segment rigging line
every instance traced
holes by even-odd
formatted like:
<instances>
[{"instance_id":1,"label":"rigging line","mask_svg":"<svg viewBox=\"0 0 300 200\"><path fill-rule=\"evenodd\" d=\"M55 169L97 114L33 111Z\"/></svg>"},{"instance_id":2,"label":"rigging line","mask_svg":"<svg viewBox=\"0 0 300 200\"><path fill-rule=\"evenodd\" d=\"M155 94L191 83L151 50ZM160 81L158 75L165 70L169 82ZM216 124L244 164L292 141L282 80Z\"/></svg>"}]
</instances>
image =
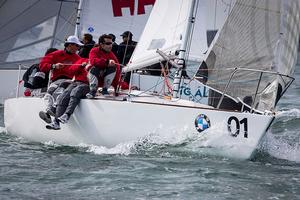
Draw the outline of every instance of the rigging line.
<instances>
[{"instance_id":1,"label":"rigging line","mask_svg":"<svg viewBox=\"0 0 300 200\"><path fill-rule=\"evenodd\" d=\"M216 25L217 11L217 1L219 0L215 0L215 7L214 20L214 29L216 29Z\"/></svg>"},{"instance_id":2,"label":"rigging line","mask_svg":"<svg viewBox=\"0 0 300 200\"><path fill-rule=\"evenodd\" d=\"M48 40L52 38L52 36L51 36L38 40L37 41L22 45L18 47L10 49L9 50L0 52L0 54L3 54L15 51L26 47L31 46L35 44L43 42Z\"/></svg>"},{"instance_id":3,"label":"rigging line","mask_svg":"<svg viewBox=\"0 0 300 200\"><path fill-rule=\"evenodd\" d=\"M127 54L128 44L129 40L128 39L126 43L124 55L122 59L122 64L126 64L123 62L125 62L126 52ZM134 18L133 16L129 22L129 26L128 29L131 30L132 30L133 26ZM133 42L133 34L131 34L131 38ZM134 52L133 52L128 62L129 62L131 58L134 53ZM136 10L133 11L136 12ZM126 65L128 64L127 62ZM135 51L135 49L133 50Z\"/></svg>"},{"instance_id":4,"label":"rigging line","mask_svg":"<svg viewBox=\"0 0 300 200\"><path fill-rule=\"evenodd\" d=\"M25 29L27 30L23 30L19 32L17 32L13 35L1 41L0 42L0 43L5 42L10 39L13 38L18 35L21 34L26 31L30 29ZM37 22L39 23L33 24L33 26L31 26L31 28L36 26L40 24L41 24L41 22ZM54 16L49 17L47 20L44 21L44 22L52 18Z\"/></svg>"},{"instance_id":5,"label":"rigging line","mask_svg":"<svg viewBox=\"0 0 300 200\"><path fill-rule=\"evenodd\" d=\"M0 41L0 43L4 42L20 34L21 33L22 33L27 30L29 29L24 30L20 31L9 37L5 39ZM34 23L32 27L36 26L54 17L58 15L56 15L48 17L45 21L41 22L37 22L35 25ZM65 20L65 22L66 20L65 25L68 21L69 20L61 16L61 18ZM0 28L0 29L1 30L3 27ZM71 21L70 24L72 24ZM39 1L41 0L37 0Z\"/></svg>"},{"instance_id":6,"label":"rigging line","mask_svg":"<svg viewBox=\"0 0 300 200\"><path fill-rule=\"evenodd\" d=\"M145 90L137 95L131 94L128 93L128 96L138 96L142 94L144 94L150 91L151 89L155 88L164 81L161 77L161 76L159 77L162 79L158 79L157 83L153 86L149 88L146 90ZM170 76L174 76L176 72L175 70L174 72L170 73Z\"/></svg>"},{"instance_id":7,"label":"rigging line","mask_svg":"<svg viewBox=\"0 0 300 200\"><path fill-rule=\"evenodd\" d=\"M60 18L60 14L62 6L62 2L61 1L60 6L57 14L57 18L55 22L55 26L52 34L53 38L51 42L50 47L54 47L54 42L56 34L56 31L58 26L58 22Z\"/></svg>"},{"instance_id":8,"label":"rigging line","mask_svg":"<svg viewBox=\"0 0 300 200\"><path fill-rule=\"evenodd\" d=\"M55 36L56 35L58 35L64 31L65 31L65 33L68 33L72 31L69 31L70 29L74 29L73 28L72 24L73 25L70 21L72 20L70 19L74 17L76 13L75 14L76 9L73 13L71 13L69 17L68 18L68 19L65 18L61 16L57 17L65 20L65 21L56 32ZM67 23L71 25L71 27L69 27L69 30L66 31L65 28L65 27ZM54 39L56 39L61 42L65 42L63 41L58 38L57 39L54 35ZM66 34L65 37L67 36Z\"/></svg>"},{"instance_id":9,"label":"rigging line","mask_svg":"<svg viewBox=\"0 0 300 200\"><path fill-rule=\"evenodd\" d=\"M2 4L0 6L0 10L3 6L3 5L9 0L4 0Z\"/></svg>"},{"instance_id":10,"label":"rigging line","mask_svg":"<svg viewBox=\"0 0 300 200\"><path fill-rule=\"evenodd\" d=\"M231 5L231 0L230 1L230 3L225 2L225 0L221 0L221 1L226 7L230 7Z\"/></svg>"},{"instance_id":11,"label":"rigging line","mask_svg":"<svg viewBox=\"0 0 300 200\"><path fill-rule=\"evenodd\" d=\"M22 15L27 11L31 9L34 5L40 1L41 0L37 0L36 2L31 5L26 9L21 12L21 13L10 20L6 23L1 26L0 31L5 28L8 24L12 23L14 20L18 18ZM5 40L12 38L10 37L8 38L6 38L0 41L1 44L3 41L7 41Z\"/></svg>"}]
</instances>

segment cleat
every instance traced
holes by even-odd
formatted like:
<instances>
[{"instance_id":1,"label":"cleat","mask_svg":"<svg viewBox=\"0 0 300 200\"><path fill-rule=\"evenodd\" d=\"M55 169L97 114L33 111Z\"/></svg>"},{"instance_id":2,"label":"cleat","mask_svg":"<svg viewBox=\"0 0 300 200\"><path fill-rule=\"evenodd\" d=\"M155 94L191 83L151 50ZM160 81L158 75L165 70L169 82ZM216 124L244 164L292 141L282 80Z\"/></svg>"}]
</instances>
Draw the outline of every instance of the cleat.
<instances>
[{"instance_id":1,"label":"cleat","mask_svg":"<svg viewBox=\"0 0 300 200\"><path fill-rule=\"evenodd\" d=\"M54 130L60 130L60 126L58 121L55 119L54 119L51 124L47 125L46 126L47 129Z\"/></svg>"},{"instance_id":2,"label":"cleat","mask_svg":"<svg viewBox=\"0 0 300 200\"><path fill-rule=\"evenodd\" d=\"M63 124L67 123L69 119L69 115L65 113L66 114L64 114L58 118L59 122L63 123Z\"/></svg>"},{"instance_id":3,"label":"cleat","mask_svg":"<svg viewBox=\"0 0 300 200\"><path fill-rule=\"evenodd\" d=\"M44 121L49 124L51 123L51 116L47 113L43 111L40 111L39 113L39 117Z\"/></svg>"}]
</instances>

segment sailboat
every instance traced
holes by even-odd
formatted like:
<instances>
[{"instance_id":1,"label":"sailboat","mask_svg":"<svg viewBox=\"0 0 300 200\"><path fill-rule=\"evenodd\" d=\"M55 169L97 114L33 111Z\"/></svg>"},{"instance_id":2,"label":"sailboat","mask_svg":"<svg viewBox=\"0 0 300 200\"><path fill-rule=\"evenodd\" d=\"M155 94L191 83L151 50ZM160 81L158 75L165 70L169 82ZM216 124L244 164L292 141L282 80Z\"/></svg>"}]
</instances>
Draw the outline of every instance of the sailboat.
<instances>
[{"instance_id":1,"label":"sailboat","mask_svg":"<svg viewBox=\"0 0 300 200\"><path fill-rule=\"evenodd\" d=\"M0 42L0 104L3 104L5 99L18 96L23 93L22 83L19 83L25 70L33 64L38 63L48 48L52 47L61 49L66 38L70 35L76 34L80 39L84 33L91 33L96 41L102 33L112 33L116 35L118 40L120 34L127 30L131 31L134 35L134 39L138 40L142 32L155 0L129 0L125 1L113 0L101 0L101 2L97 0L69 0L51 1L47 0L33 1L28 1L10 0L10 1L0 1L0 33L1 37ZM85 21L79 26L75 26L81 21Z\"/></svg>"},{"instance_id":2,"label":"sailboat","mask_svg":"<svg viewBox=\"0 0 300 200\"><path fill-rule=\"evenodd\" d=\"M190 79L198 82L199 86L208 88L207 103L199 103L181 99L179 89L183 83L182 72L191 66L189 62L194 63L198 61L197 48L189 46L193 43L193 31L199 0L156 0L141 37L129 64L123 71L139 71L150 65L163 62L171 63L172 67L164 82L171 80L173 87L169 93L160 94L149 89L145 91L137 90L121 91L118 97L106 97L100 96L93 100L83 99L68 123L56 132L45 129L45 125L38 117L38 112L45 108L41 98L14 98L6 100L4 108L5 126L9 133L39 142L53 141L60 144L76 145L81 143L112 147L122 143L141 140L152 134L187 135L196 135L203 140L207 141L208 146L223 155L245 159L251 158L260 142L276 116L275 106L280 98L294 79L290 76L293 72L297 56L297 47L299 36L300 1L296 0L274 1L236 0L228 17L207 51L202 55L203 59L195 70L195 74ZM196 50L194 55L192 49Z\"/></svg>"}]
</instances>

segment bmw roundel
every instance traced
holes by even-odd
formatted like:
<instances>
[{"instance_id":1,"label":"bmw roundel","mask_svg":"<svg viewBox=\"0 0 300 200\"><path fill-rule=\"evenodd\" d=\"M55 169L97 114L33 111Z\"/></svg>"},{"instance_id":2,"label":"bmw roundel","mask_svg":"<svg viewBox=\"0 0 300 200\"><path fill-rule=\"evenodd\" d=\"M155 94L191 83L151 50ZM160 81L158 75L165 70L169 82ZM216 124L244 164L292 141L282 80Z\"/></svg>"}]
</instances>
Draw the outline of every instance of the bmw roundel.
<instances>
[{"instance_id":1,"label":"bmw roundel","mask_svg":"<svg viewBox=\"0 0 300 200\"><path fill-rule=\"evenodd\" d=\"M88 30L90 33L94 32L94 28L93 27L89 27Z\"/></svg>"},{"instance_id":2,"label":"bmw roundel","mask_svg":"<svg viewBox=\"0 0 300 200\"><path fill-rule=\"evenodd\" d=\"M195 126L198 132L201 132L205 130L210 127L211 123L210 125L210 121L208 117L204 114L200 114L200 116L199 114L195 120Z\"/></svg>"}]
</instances>

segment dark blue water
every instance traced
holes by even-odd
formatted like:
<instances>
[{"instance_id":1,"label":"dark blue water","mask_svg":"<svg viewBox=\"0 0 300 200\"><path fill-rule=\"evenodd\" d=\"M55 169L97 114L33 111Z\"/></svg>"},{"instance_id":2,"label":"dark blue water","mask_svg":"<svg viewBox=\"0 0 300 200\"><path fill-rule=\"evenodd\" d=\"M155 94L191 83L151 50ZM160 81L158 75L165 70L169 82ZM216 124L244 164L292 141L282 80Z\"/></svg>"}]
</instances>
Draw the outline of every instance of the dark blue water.
<instances>
[{"instance_id":1,"label":"dark blue water","mask_svg":"<svg viewBox=\"0 0 300 200\"><path fill-rule=\"evenodd\" d=\"M34 143L7 134L4 128L0 128L0 199L135 199L258 199L289 199L300 199L300 66L297 66L294 83L279 103L279 115L266 135L253 159L249 160L243 160L231 159L207 154L207 150L194 143L178 142L169 142L159 138L152 138L151 142L136 142L120 145L111 149L95 146L62 146L51 143ZM0 126L3 126L3 107L0 107Z\"/></svg>"}]
</instances>

